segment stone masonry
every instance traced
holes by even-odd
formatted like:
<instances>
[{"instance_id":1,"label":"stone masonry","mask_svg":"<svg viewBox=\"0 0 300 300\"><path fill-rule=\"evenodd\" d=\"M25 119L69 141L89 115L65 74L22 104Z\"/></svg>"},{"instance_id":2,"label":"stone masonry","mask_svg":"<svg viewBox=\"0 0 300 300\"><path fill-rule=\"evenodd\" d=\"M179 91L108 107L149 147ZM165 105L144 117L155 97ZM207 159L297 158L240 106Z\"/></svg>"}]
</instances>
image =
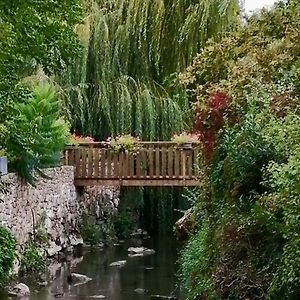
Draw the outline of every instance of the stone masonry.
<instances>
[{"instance_id":1,"label":"stone masonry","mask_svg":"<svg viewBox=\"0 0 300 300\"><path fill-rule=\"evenodd\" d=\"M9 174L1 178L2 182L7 184L7 193L1 195L0 210L0 223L11 230L21 249L27 240L35 234L42 234L48 241L48 256L52 256L63 249L82 242L79 236L78 229L79 205L78 205L76 189L73 182L74 178L73 167L67 166L43 170L50 179L40 178L35 184L35 186L23 183L15 174Z\"/></svg>"},{"instance_id":2,"label":"stone masonry","mask_svg":"<svg viewBox=\"0 0 300 300\"><path fill-rule=\"evenodd\" d=\"M86 215L102 228L109 235L113 217L116 214L119 203L120 189L113 187L85 187L82 192L77 191L74 185L74 170L72 166L64 166L43 170L45 174L48 178L39 178L34 187L21 181L16 174L11 173L5 176L1 177L1 182L7 186L6 193L0 192L0 224L10 229L16 239L20 251L30 238L37 238L41 235L48 241L43 247L48 257L51 257L63 250L70 250L72 247L83 243L79 230L82 214Z\"/></svg>"}]
</instances>

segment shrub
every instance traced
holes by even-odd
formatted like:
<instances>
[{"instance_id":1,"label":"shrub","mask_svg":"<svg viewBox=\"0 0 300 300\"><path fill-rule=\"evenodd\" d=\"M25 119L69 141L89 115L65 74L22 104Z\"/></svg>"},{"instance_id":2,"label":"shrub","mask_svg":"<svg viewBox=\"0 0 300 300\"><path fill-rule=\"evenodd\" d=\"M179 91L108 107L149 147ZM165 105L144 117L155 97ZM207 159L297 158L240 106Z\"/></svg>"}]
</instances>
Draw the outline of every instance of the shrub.
<instances>
[{"instance_id":1,"label":"shrub","mask_svg":"<svg viewBox=\"0 0 300 300\"><path fill-rule=\"evenodd\" d=\"M300 280L298 247L300 242L299 236L300 196L299 183L300 173L299 154L300 118L294 108L287 108L283 116L274 111L272 98L268 89L258 89L245 98L244 115L240 114L239 123L234 126L225 126L220 134L213 159L208 163L202 165L203 172L202 185L210 188L210 193L201 193L196 205L200 213L197 226L202 230L191 239L183 253L181 261L182 278L189 291L187 299L298 299Z\"/></svg>"},{"instance_id":2,"label":"shrub","mask_svg":"<svg viewBox=\"0 0 300 300\"><path fill-rule=\"evenodd\" d=\"M19 272L21 276L24 276L34 274L38 274L44 271L46 267L44 259L39 252L39 249L37 245L34 241L31 240L26 243L24 251L22 253L20 265L20 270Z\"/></svg>"},{"instance_id":3,"label":"shrub","mask_svg":"<svg viewBox=\"0 0 300 300\"><path fill-rule=\"evenodd\" d=\"M68 126L60 117L60 107L53 88L49 85L37 86L24 102L15 104L12 118L6 124L8 134L5 139L5 145L9 158L9 166L11 170L15 171L22 177L31 182L34 180L34 171L38 171L42 168L55 165L60 160L56 153L63 149L69 134Z\"/></svg>"},{"instance_id":4,"label":"shrub","mask_svg":"<svg viewBox=\"0 0 300 300\"><path fill-rule=\"evenodd\" d=\"M16 244L15 240L12 235L7 229L2 226L0 226L0 284L1 286L4 282L5 283L9 276L10 270L12 269L14 258L15 258Z\"/></svg>"}]
</instances>

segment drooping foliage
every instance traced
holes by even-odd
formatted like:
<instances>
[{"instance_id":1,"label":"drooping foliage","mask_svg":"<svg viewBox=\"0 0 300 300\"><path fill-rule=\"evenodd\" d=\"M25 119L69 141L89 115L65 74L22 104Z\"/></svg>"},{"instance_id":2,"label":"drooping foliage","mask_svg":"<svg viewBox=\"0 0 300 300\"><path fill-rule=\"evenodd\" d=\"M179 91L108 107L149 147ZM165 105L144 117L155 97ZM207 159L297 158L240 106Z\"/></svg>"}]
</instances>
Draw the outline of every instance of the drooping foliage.
<instances>
[{"instance_id":1,"label":"drooping foliage","mask_svg":"<svg viewBox=\"0 0 300 300\"><path fill-rule=\"evenodd\" d=\"M187 71L180 76L181 81L192 96L196 109L196 127L206 138L202 142L210 142L208 133L213 132L212 155L201 163L201 188L199 197L195 204L199 230L191 239L183 253L181 260L182 272L182 279L188 290L188 299L298 299L300 286L299 259L299 209L299 180L300 176L299 161L300 124L299 101L299 24L300 7L298 1L292 0L278 3L273 9L254 15L241 31L227 37L217 44L213 40L201 51ZM213 105L216 95L221 95L218 102L217 106Z\"/></svg>"},{"instance_id":2,"label":"drooping foliage","mask_svg":"<svg viewBox=\"0 0 300 300\"><path fill-rule=\"evenodd\" d=\"M83 55L80 61L75 61L73 67L69 69L63 81L65 92L66 105L70 121L74 129L81 133L96 136L99 140L111 135L129 133L140 136L144 139L169 139L171 132L180 131L189 123L189 106L185 92L178 87L175 73L181 71L191 63L192 59L209 37L221 37L224 32L236 26L238 18L238 6L237 1L178 0L174 1L162 0L157 1L125 0L108 1L104 0L86 2L87 14L84 25L78 26L78 31L85 46Z\"/></svg>"}]
</instances>

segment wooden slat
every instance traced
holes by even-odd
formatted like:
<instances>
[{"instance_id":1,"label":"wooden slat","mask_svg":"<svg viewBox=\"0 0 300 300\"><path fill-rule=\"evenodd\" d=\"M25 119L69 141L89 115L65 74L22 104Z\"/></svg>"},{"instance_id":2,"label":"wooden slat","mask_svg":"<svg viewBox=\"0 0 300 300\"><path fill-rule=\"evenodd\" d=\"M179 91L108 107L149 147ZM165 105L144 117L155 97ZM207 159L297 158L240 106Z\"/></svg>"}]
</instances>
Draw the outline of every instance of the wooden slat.
<instances>
[{"instance_id":1,"label":"wooden slat","mask_svg":"<svg viewBox=\"0 0 300 300\"><path fill-rule=\"evenodd\" d=\"M79 148L74 150L75 152L75 178L77 178L81 177L82 172L81 167L81 149Z\"/></svg>"},{"instance_id":2,"label":"wooden slat","mask_svg":"<svg viewBox=\"0 0 300 300\"><path fill-rule=\"evenodd\" d=\"M71 165L75 165L75 159L74 154L75 156L74 149L69 149L65 151L65 156L64 154L65 160L65 164L73 166Z\"/></svg>"},{"instance_id":3,"label":"wooden slat","mask_svg":"<svg viewBox=\"0 0 300 300\"><path fill-rule=\"evenodd\" d=\"M173 153L174 155L173 147L170 147L168 150L168 167L167 174L169 178L172 178L174 174L173 167L174 161L174 157Z\"/></svg>"},{"instance_id":4,"label":"wooden slat","mask_svg":"<svg viewBox=\"0 0 300 300\"><path fill-rule=\"evenodd\" d=\"M187 172L187 176L190 178L192 178L193 174L193 152L192 150L188 150L187 153L187 168L186 166Z\"/></svg>"},{"instance_id":5,"label":"wooden slat","mask_svg":"<svg viewBox=\"0 0 300 300\"><path fill-rule=\"evenodd\" d=\"M144 148L144 150L142 154L142 162L141 166L142 172L142 177L147 177L148 171L148 149L146 148Z\"/></svg>"},{"instance_id":6,"label":"wooden slat","mask_svg":"<svg viewBox=\"0 0 300 300\"><path fill-rule=\"evenodd\" d=\"M181 153L181 164L182 176L185 180L186 176L186 153L184 149Z\"/></svg>"},{"instance_id":7,"label":"wooden slat","mask_svg":"<svg viewBox=\"0 0 300 300\"><path fill-rule=\"evenodd\" d=\"M148 151L148 155L149 171L149 177L152 178L154 177L154 148L151 146Z\"/></svg>"},{"instance_id":8,"label":"wooden slat","mask_svg":"<svg viewBox=\"0 0 300 300\"><path fill-rule=\"evenodd\" d=\"M108 178L113 178L112 169L112 152L110 150L106 150L107 152L106 159L107 175Z\"/></svg>"},{"instance_id":9,"label":"wooden slat","mask_svg":"<svg viewBox=\"0 0 300 300\"><path fill-rule=\"evenodd\" d=\"M123 178L125 176L126 170L125 171L126 167L125 156L125 151L124 153L123 151L119 153L119 167L120 169L119 178Z\"/></svg>"},{"instance_id":10,"label":"wooden slat","mask_svg":"<svg viewBox=\"0 0 300 300\"><path fill-rule=\"evenodd\" d=\"M106 151L108 150L104 149L101 149L100 152L100 158L101 162L100 167L101 178L105 178L107 177L106 172Z\"/></svg>"},{"instance_id":11,"label":"wooden slat","mask_svg":"<svg viewBox=\"0 0 300 300\"><path fill-rule=\"evenodd\" d=\"M85 148L82 148L81 150L82 156L81 160L82 164L82 172L81 176L82 178L86 178L87 176L87 150L89 149Z\"/></svg>"},{"instance_id":12,"label":"wooden slat","mask_svg":"<svg viewBox=\"0 0 300 300\"><path fill-rule=\"evenodd\" d=\"M129 176L130 178L134 178L135 176L134 167L135 169L135 158L136 154L131 154L129 157Z\"/></svg>"},{"instance_id":13,"label":"wooden slat","mask_svg":"<svg viewBox=\"0 0 300 300\"><path fill-rule=\"evenodd\" d=\"M198 173L198 156L200 151L199 147L195 147L193 151L194 152L193 155L193 176L197 177L198 176L197 171Z\"/></svg>"},{"instance_id":14,"label":"wooden slat","mask_svg":"<svg viewBox=\"0 0 300 300\"><path fill-rule=\"evenodd\" d=\"M119 178L120 176L120 168L119 157L119 153L113 153L113 171L114 177Z\"/></svg>"},{"instance_id":15,"label":"wooden slat","mask_svg":"<svg viewBox=\"0 0 300 300\"><path fill-rule=\"evenodd\" d=\"M94 163L93 150L94 149L90 148L86 151L88 151L87 160L87 176L88 178L92 178L93 177L94 169L93 171L94 167L93 165Z\"/></svg>"},{"instance_id":16,"label":"wooden slat","mask_svg":"<svg viewBox=\"0 0 300 300\"><path fill-rule=\"evenodd\" d=\"M130 178L131 161L131 158L133 154L131 153L127 153L126 156L126 173L125 178Z\"/></svg>"},{"instance_id":17,"label":"wooden slat","mask_svg":"<svg viewBox=\"0 0 300 300\"><path fill-rule=\"evenodd\" d=\"M177 148L176 150L175 148L175 155L174 170L175 168L174 173L176 178L179 178L180 174L180 162L181 150Z\"/></svg>"},{"instance_id":18,"label":"wooden slat","mask_svg":"<svg viewBox=\"0 0 300 300\"><path fill-rule=\"evenodd\" d=\"M158 146L155 150L155 177L158 178L159 178L161 174L160 169L161 171L160 167L161 165L160 162L161 154L161 150Z\"/></svg>"},{"instance_id":19,"label":"wooden slat","mask_svg":"<svg viewBox=\"0 0 300 300\"><path fill-rule=\"evenodd\" d=\"M162 177L166 177L167 172L166 167L167 169L166 160L166 148L164 147L162 147L161 153L162 157L161 164L161 175Z\"/></svg>"},{"instance_id":20,"label":"wooden slat","mask_svg":"<svg viewBox=\"0 0 300 300\"><path fill-rule=\"evenodd\" d=\"M139 178L140 178L142 174L141 170L142 156L144 154L142 154L144 150L143 148L140 148L139 152L137 153L136 162L136 177Z\"/></svg>"},{"instance_id":21,"label":"wooden slat","mask_svg":"<svg viewBox=\"0 0 300 300\"><path fill-rule=\"evenodd\" d=\"M94 172L93 177L95 178L99 178L99 169L100 165L99 160L99 149L94 149Z\"/></svg>"}]
</instances>

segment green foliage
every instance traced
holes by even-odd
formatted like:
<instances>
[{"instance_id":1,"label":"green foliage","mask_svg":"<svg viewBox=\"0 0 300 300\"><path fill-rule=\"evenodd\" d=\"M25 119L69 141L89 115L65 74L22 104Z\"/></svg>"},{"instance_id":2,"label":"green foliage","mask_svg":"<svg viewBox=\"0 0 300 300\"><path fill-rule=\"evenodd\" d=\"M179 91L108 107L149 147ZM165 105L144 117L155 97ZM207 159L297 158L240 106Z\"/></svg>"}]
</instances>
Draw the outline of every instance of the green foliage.
<instances>
[{"instance_id":1,"label":"green foliage","mask_svg":"<svg viewBox=\"0 0 300 300\"><path fill-rule=\"evenodd\" d=\"M12 268L15 256L16 248L16 243L14 238L10 232L5 228L2 226L0 226L0 285L4 284L7 280L10 274L10 272Z\"/></svg>"},{"instance_id":2,"label":"green foliage","mask_svg":"<svg viewBox=\"0 0 300 300\"><path fill-rule=\"evenodd\" d=\"M208 231L207 225L203 224L201 230L194 235L190 240L183 252L179 262L181 267L181 272L180 276L188 293L188 299L197 299L197 296L203 295L203 299L209 295L209 299L218 299L215 293L213 283L210 277L212 270L213 265L211 257L216 255L218 249L215 247L209 247L209 243L211 242L208 237L209 229ZM207 250L214 251L208 255L204 255Z\"/></svg>"},{"instance_id":3,"label":"green foliage","mask_svg":"<svg viewBox=\"0 0 300 300\"><path fill-rule=\"evenodd\" d=\"M295 83L299 80L299 50L298 35L300 28L299 18L300 14L298 1L290 0L285 3L279 2L272 11L265 10L250 17L247 25L229 34L219 42L212 39L208 42L207 46L203 48L195 58L192 64L186 70L180 74L180 81L189 91L193 95L193 99L199 101L203 106L207 101L207 94L213 91L223 91L230 96L232 105L243 104L243 99L245 91L250 93L256 87L261 84L273 84L292 79L295 84L295 88L299 91L299 84Z\"/></svg>"},{"instance_id":4,"label":"green foliage","mask_svg":"<svg viewBox=\"0 0 300 300\"><path fill-rule=\"evenodd\" d=\"M84 241L91 246L96 246L100 243L103 242L103 236L102 231L100 226L96 224L89 224L85 223L81 225L81 235Z\"/></svg>"},{"instance_id":5,"label":"green foliage","mask_svg":"<svg viewBox=\"0 0 300 300\"><path fill-rule=\"evenodd\" d=\"M164 0L155 1L133 0L115 0L108 2L104 0L88 2L85 23L77 28L84 47L81 59L75 61L61 80L61 84L65 91L66 112L73 128L81 134L94 136L98 139L104 139L108 137L130 133L134 136L138 136L145 140L169 139L172 133L181 131L190 125L190 109L185 92L178 87L175 73L181 71L189 64L196 53L209 37L220 36L232 27L237 24L238 18L237 14L239 9L236 0L225 1L179 0L174 1Z\"/></svg>"},{"instance_id":6,"label":"green foliage","mask_svg":"<svg viewBox=\"0 0 300 300\"><path fill-rule=\"evenodd\" d=\"M14 105L13 115L10 120L6 122L7 135L4 139L4 143L9 156L10 168L15 171L24 178L32 182L34 178L33 172L45 167L52 166L59 161L60 156L55 155L64 147L69 133L67 124L59 117L60 109L58 101L53 87L48 85L44 85L35 88L32 94L28 95L28 98L22 103L18 103Z\"/></svg>"},{"instance_id":7,"label":"green foliage","mask_svg":"<svg viewBox=\"0 0 300 300\"><path fill-rule=\"evenodd\" d=\"M0 43L1 52L0 53L0 91L8 85L17 81L21 78L30 75L37 65L41 65L50 73L56 72L61 70L66 62L77 53L79 49L79 45L73 32L75 25L81 21L81 1L78 0L70 2L65 0L60 1L56 0L47 0L43 1L29 0L21 0L12 2L5 0L0 3L0 28L1 32Z\"/></svg>"},{"instance_id":8,"label":"green foliage","mask_svg":"<svg viewBox=\"0 0 300 300\"><path fill-rule=\"evenodd\" d=\"M110 244L114 236L114 232L112 216L110 216L110 213L105 213L105 209L103 206L103 214L101 217L101 219L90 216L85 213L81 214L80 232L84 242L93 247L98 245L101 243L105 243Z\"/></svg>"},{"instance_id":9,"label":"green foliage","mask_svg":"<svg viewBox=\"0 0 300 300\"><path fill-rule=\"evenodd\" d=\"M183 280L190 291L188 299L194 299L196 294L201 300L206 294L209 299L246 299L275 299L280 296L280 299L297 299L299 287L298 256L296 248L299 244L299 177L299 154L300 117L291 109L285 117L277 117L273 112L270 94L257 92L247 97L245 114L234 127L225 127L219 139L219 145L210 164L201 166L207 170L201 180L209 182L201 185L211 186L208 194L202 193L196 205L201 212L198 224L201 231L189 244L184 252L182 262ZM196 277L194 285L190 281ZM211 269L206 268L208 263Z\"/></svg>"},{"instance_id":10,"label":"green foliage","mask_svg":"<svg viewBox=\"0 0 300 300\"><path fill-rule=\"evenodd\" d=\"M137 224L136 219L136 215L135 217L134 213L130 207L124 207L126 208L121 208L116 217L114 221L114 225L116 234L118 238L125 238L129 236L136 228Z\"/></svg>"},{"instance_id":11,"label":"green foliage","mask_svg":"<svg viewBox=\"0 0 300 300\"><path fill-rule=\"evenodd\" d=\"M61 126L57 117L57 125L52 124L49 119L44 121L40 121L48 113L53 116L58 114L54 111L57 105L49 98L54 98L51 91L46 92L47 87L42 92L40 87L33 87L44 81L38 72L43 71L49 76L62 71L70 60L78 55L81 48L74 31L75 25L81 21L82 13L81 1L51 0L40 1L32 0L28 1L20 0L12 2L5 0L0 3L0 102L0 146L6 150L12 166L20 175L32 181L32 170L49 164L51 152L59 147L53 147L53 143L60 144L57 134ZM52 109L41 107L46 100L38 99L41 97L48 97L48 105L53 105ZM46 131L47 121L49 126L47 138ZM36 134L43 126L41 135ZM57 138L54 142L49 142L52 138ZM31 83L32 88L28 87L28 83ZM45 150L49 145L49 151ZM37 109L42 109L39 113Z\"/></svg>"},{"instance_id":12,"label":"green foliage","mask_svg":"<svg viewBox=\"0 0 300 300\"><path fill-rule=\"evenodd\" d=\"M21 254L20 268L19 272L21 276L24 276L34 274L38 274L44 271L46 267L44 259L39 252L39 249L36 242L30 240L26 243L25 248Z\"/></svg>"},{"instance_id":13,"label":"green foliage","mask_svg":"<svg viewBox=\"0 0 300 300\"><path fill-rule=\"evenodd\" d=\"M199 232L192 238L183 252L181 262L182 280L188 290L188 299L298 299L300 284L299 259L300 178L299 151L300 140L299 79L299 24L300 9L298 1L292 0L278 3L271 11L265 11L252 17L243 29L217 43L212 41L203 49L180 79L199 107L208 107L209 94L220 90L230 98L230 109L234 116L234 123L228 114L223 126L219 131L212 160L201 163L201 188L198 199L195 203L198 219Z\"/></svg>"}]
</instances>

